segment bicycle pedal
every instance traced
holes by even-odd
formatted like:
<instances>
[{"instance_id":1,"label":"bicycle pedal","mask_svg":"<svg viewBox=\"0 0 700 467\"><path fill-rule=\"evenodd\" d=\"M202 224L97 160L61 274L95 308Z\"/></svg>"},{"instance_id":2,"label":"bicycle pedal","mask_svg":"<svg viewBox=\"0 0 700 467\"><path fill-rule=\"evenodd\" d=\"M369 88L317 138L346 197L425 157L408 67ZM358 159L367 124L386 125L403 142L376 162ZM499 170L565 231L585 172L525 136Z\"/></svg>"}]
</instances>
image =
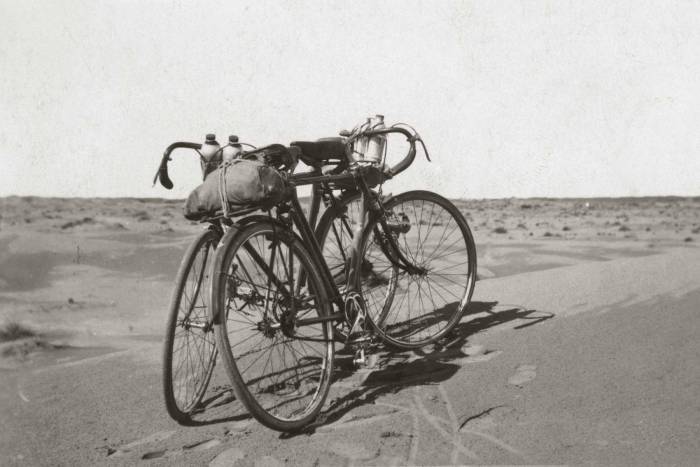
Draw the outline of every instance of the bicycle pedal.
<instances>
[{"instance_id":1,"label":"bicycle pedal","mask_svg":"<svg viewBox=\"0 0 700 467\"><path fill-rule=\"evenodd\" d=\"M370 354L366 352L364 348L360 348L356 353L355 357L353 360L354 365L357 367L362 367L370 369L376 367L378 360L378 354Z\"/></svg>"},{"instance_id":2,"label":"bicycle pedal","mask_svg":"<svg viewBox=\"0 0 700 467\"><path fill-rule=\"evenodd\" d=\"M363 366L366 364L367 360L367 356L364 347L361 347L356 351L355 356L353 359L353 362L356 367L359 366Z\"/></svg>"}]
</instances>

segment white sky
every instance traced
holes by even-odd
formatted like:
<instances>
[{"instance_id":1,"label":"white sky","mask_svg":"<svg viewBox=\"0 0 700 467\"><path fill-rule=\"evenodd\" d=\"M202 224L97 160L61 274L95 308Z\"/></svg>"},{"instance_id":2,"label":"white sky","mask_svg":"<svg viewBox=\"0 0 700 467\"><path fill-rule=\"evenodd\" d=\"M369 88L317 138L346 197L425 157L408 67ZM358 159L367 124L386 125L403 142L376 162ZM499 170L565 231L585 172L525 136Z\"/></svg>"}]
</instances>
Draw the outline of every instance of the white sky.
<instances>
[{"instance_id":1,"label":"white sky","mask_svg":"<svg viewBox=\"0 0 700 467\"><path fill-rule=\"evenodd\" d=\"M0 0L0 194L59 196L184 196L198 184L199 164L185 152L176 154L172 174L176 189L151 188L151 182L164 148L174 140L202 141L206 132L215 132L221 143L231 132L256 145L331 136L375 113L384 113L389 122L407 121L421 131L434 159L430 165L421 158L387 188L395 192L410 188L429 188L451 197L700 195L700 2L635 1L411 2L254 2L30 1Z\"/></svg>"}]
</instances>

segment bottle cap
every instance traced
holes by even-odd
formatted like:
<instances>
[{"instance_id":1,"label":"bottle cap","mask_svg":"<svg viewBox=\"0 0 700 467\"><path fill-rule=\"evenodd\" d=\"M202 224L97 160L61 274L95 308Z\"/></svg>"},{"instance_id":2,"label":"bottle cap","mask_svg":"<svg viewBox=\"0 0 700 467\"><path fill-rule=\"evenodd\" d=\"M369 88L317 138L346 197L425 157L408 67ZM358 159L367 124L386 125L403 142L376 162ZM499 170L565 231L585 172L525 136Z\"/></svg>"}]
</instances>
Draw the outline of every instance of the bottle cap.
<instances>
[{"instance_id":1,"label":"bottle cap","mask_svg":"<svg viewBox=\"0 0 700 467\"><path fill-rule=\"evenodd\" d=\"M381 122L383 122L384 118L384 115L378 114L376 114L376 118Z\"/></svg>"},{"instance_id":2,"label":"bottle cap","mask_svg":"<svg viewBox=\"0 0 700 467\"><path fill-rule=\"evenodd\" d=\"M238 136L234 135L230 135L229 138L229 142L232 143L237 143L239 140Z\"/></svg>"},{"instance_id":3,"label":"bottle cap","mask_svg":"<svg viewBox=\"0 0 700 467\"><path fill-rule=\"evenodd\" d=\"M215 134L207 134L206 137L206 142L215 142L215 138L216 138Z\"/></svg>"}]
</instances>

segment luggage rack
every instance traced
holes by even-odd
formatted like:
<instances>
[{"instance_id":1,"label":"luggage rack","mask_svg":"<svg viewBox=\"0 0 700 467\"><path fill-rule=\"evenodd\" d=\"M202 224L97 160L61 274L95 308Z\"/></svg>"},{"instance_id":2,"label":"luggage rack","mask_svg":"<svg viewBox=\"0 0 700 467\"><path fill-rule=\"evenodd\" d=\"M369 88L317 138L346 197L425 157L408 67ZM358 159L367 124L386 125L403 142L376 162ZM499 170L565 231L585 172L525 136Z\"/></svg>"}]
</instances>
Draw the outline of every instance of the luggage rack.
<instances>
[{"instance_id":1,"label":"luggage rack","mask_svg":"<svg viewBox=\"0 0 700 467\"><path fill-rule=\"evenodd\" d=\"M245 207L230 211L227 217L223 211L218 211L211 216L207 216L203 218L198 221L200 223L210 223L218 221L222 221L226 219L243 216L263 209L260 207Z\"/></svg>"}]
</instances>

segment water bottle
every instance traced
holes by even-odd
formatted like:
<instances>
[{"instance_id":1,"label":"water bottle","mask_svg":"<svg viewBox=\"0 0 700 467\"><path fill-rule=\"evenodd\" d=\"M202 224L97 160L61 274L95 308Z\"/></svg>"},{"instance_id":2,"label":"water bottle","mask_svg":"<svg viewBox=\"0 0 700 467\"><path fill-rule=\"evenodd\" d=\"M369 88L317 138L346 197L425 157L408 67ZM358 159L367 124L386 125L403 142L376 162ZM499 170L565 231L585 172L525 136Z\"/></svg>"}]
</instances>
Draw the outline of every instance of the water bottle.
<instances>
[{"instance_id":1,"label":"water bottle","mask_svg":"<svg viewBox=\"0 0 700 467\"><path fill-rule=\"evenodd\" d=\"M386 145L386 135L376 135L369 138L364 158L364 162L369 162L377 164L381 163L384 153ZM371 130L378 130L385 129L384 120L384 115L376 115L376 117L372 122Z\"/></svg>"},{"instance_id":2,"label":"water bottle","mask_svg":"<svg viewBox=\"0 0 700 467\"><path fill-rule=\"evenodd\" d=\"M222 149L222 161L225 163L229 162L239 157L242 151L242 147L237 136L235 135L229 135L229 144Z\"/></svg>"},{"instance_id":3,"label":"water bottle","mask_svg":"<svg viewBox=\"0 0 700 467\"><path fill-rule=\"evenodd\" d=\"M220 146L214 134L207 134L205 141L200 150L201 158L201 165L204 178L219 165L221 161Z\"/></svg>"},{"instance_id":4,"label":"water bottle","mask_svg":"<svg viewBox=\"0 0 700 467\"><path fill-rule=\"evenodd\" d=\"M358 138L354 144L353 152L352 156L354 161L357 162L362 161L367 150L368 142L368 138L364 137ZM367 118L367 121L359 127L359 131L363 131L371 128L371 118Z\"/></svg>"}]
</instances>

